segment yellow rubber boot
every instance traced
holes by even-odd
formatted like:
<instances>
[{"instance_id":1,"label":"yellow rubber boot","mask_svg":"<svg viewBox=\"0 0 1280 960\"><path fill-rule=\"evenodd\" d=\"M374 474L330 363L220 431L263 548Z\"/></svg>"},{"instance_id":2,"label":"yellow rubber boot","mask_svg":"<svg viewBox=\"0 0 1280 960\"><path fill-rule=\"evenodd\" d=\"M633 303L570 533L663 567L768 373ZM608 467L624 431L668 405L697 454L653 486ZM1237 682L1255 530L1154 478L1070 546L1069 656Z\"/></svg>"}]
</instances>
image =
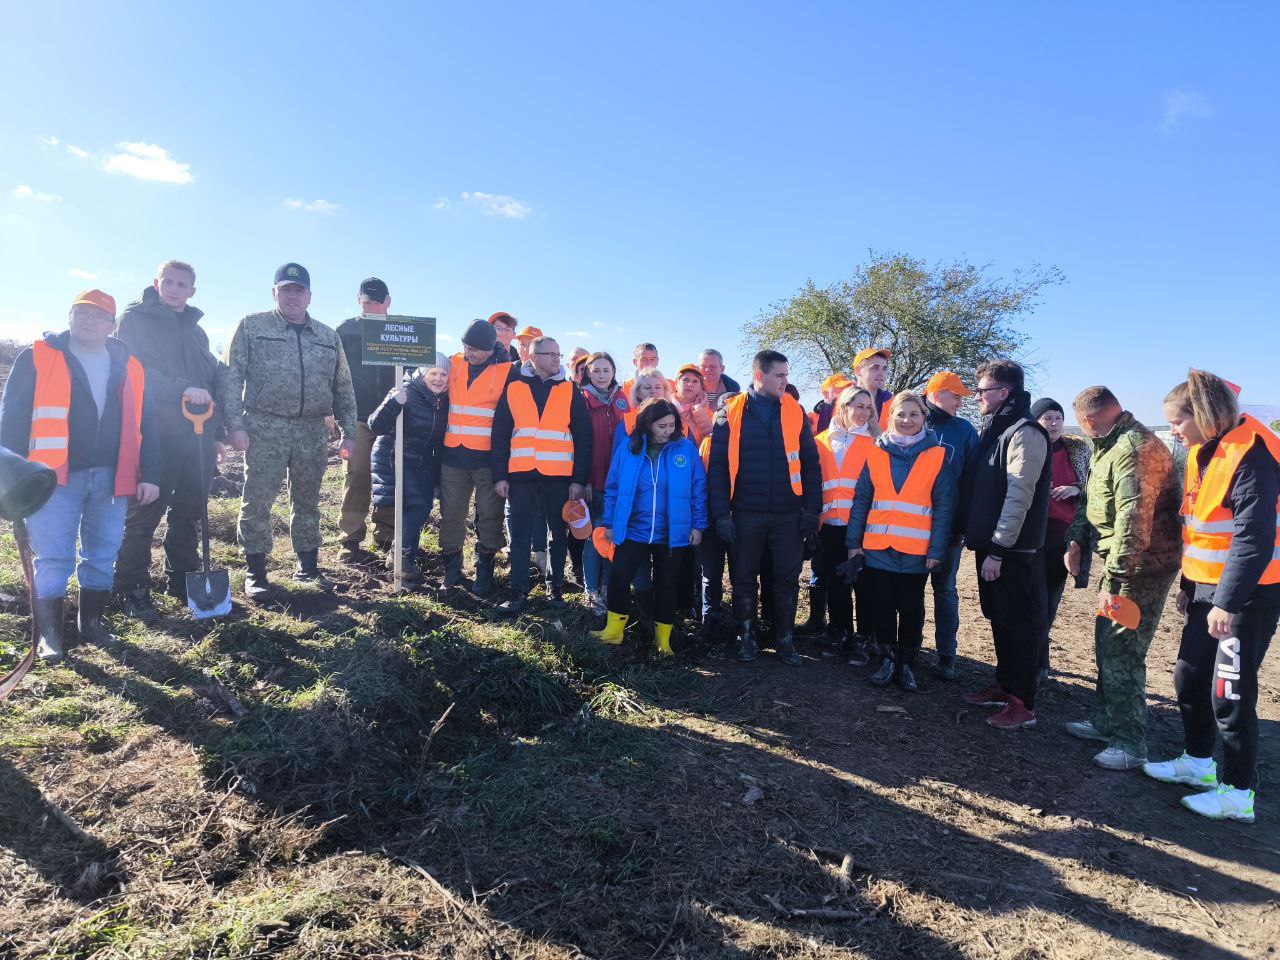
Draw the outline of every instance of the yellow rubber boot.
<instances>
[{"instance_id":1,"label":"yellow rubber boot","mask_svg":"<svg viewBox=\"0 0 1280 960\"><path fill-rule=\"evenodd\" d=\"M591 631L590 635L595 639L601 642L612 645L620 645L623 641L625 627L629 619L629 615L617 614L609 610L605 627L598 631Z\"/></svg>"},{"instance_id":2,"label":"yellow rubber boot","mask_svg":"<svg viewBox=\"0 0 1280 960\"><path fill-rule=\"evenodd\" d=\"M655 640L657 652L662 655L667 656L673 655L673 651L670 645L670 636L673 628L672 624L655 623Z\"/></svg>"}]
</instances>

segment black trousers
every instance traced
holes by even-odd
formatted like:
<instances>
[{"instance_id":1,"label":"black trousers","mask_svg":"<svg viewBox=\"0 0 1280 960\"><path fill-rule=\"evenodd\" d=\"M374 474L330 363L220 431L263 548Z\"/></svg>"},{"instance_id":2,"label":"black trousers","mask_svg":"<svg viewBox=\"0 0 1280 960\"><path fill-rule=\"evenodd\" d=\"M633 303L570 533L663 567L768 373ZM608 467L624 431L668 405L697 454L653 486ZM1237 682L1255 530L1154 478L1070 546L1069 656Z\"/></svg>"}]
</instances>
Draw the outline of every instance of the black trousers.
<instances>
[{"instance_id":1,"label":"black trousers","mask_svg":"<svg viewBox=\"0 0 1280 960\"><path fill-rule=\"evenodd\" d=\"M165 568L171 587L183 587L185 574L200 568L199 527L216 461L215 449L211 437L198 438L193 434L187 437L160 437L164 452L159 481L159 498L143 507L133 498L129 503L122 542L117 558L114 576L114 589L129 589L149 585L152 544L156 529L167 512L167 530L164 538ZM205 457L205 471L201 471L201 456Z\"/></svg>"},{"instance_id":2,"label":"black trousers","mask_svg":"<svg viewBox=\"0 0 1280 960\"><path fill-rule=\"evenodd\" d=\"M925 613L924 595L928 573L912 574L886 571L866 566L859 576L859 583L864 585L873 608L874 633L879 643L888 651L896 649L893 659L911 666L922 642Z\"/></svg>"},{"instance_id":3,"label":"black trousers","mask_svg":"<svg viewBox=\"0 0 1280 960\"><path fill-rule=\"evenodd\" d=\"M1235 636L1219 642L1208 633L1207 618L1213 604L1206 602L1190 604L1174 672L1174 683L1183 722L1187 754L1207 758L1213 754L1216 733L1222 733L1224 762L1219 781L1239 789L1255 789L1257 780L1256 764L1258 731L1256 708L1258 688L1257 674L1280 619L1280 605L1269 597L1264 604L1247 603L1235 620Z\"/></svg>"},{"instance_id":4,"label":"black trousers","mask_svg":"<svg viewBox=\"0 0 1280 960\"><path fill-rule=\"evenodd\" d=\"M1041 553L1041 563L1046 589L1046 612L1045 625L1038 653L1038 668L1047 670L1050 665L1050 635L1065 588L1067 573L1064 557L1066 550L1065 540L1050 534Z\"/></svg>"},{"instance_id":5,"label":"black trousers","mask_svg":"<svg viewBox=\"0 0 1280 960\"><path fill-rule=\"evenodd\" d=\"M570 480L566 478L541 478L515 481L509 483L510 579L512 595L517 598L527 596L530 588L529 567L534 537L549 529L549 583L562 583L567 549L565 525L559 520L563 506L567 499ZM548 525L547 520L554 516L558 521Z\"/></svg>"},{"instance_id":6,"label":"black trousers","mask_svg":"<svg viewBox=\"0 0 1280 960\"><path fill-rule=\"evenodd\" d=\"M733 606L735 621L739 624L754 617L756 610L757 582L765 549L770 551L772 562L772 583L761 584L761 588L771 592L773 600L773 620L775 636L789 635L793 631L799 578L803 562L803 543L799 527L799 511L782 514L739 512L733 514L735 533L733 572Z\"/></svg>"},{"instance_id":7,"label":"black trousers","mask_svg":"<svg viewBox=\"0 0 1280 960\"><path fill-rule=\"evenodd\" d=\"M848 551L845 541L848 527L826 523L819 529L819 549L812 560L820 587L825 588L827 601L829 622L833 628L853 631L853 609L852 588L836 574L836 568L848 559Z\"/></svg>"},{"instance_id":8,"label":"black trousers","mask_svg":"<svg viewBox=\"0 0 1280 960\"><path fill-rule=\"evenodd\" d=\"M687 547L671 549L666 543L647 544L626 540L616 546L608 583L607 608L612 614L629 615L631 608L631 584L641 566L652 561L654 609L653 614L655 623L673 624L676 607L676 577L685 557L691 550Z\"/></svg>"},{"instance_id":9,"label":"black trousers","mask_svg":"<svg viewBox=\"0 0 1280 960\"><path fill-rule=\"evenodd\" d=\"M996 656L996 681L1005 689L1022 700L1029 710L1033 708L1036 689L1036 676L1040 642L1043 635L1047 603L1041 556L1038 550L1035 554L1009 553L1004 557L1000 577L991 582L981 579L981 566L988 555L983 550L975 553L979 577L979 598L983 614L991 623Z\"/></svg>"}]
</instances>

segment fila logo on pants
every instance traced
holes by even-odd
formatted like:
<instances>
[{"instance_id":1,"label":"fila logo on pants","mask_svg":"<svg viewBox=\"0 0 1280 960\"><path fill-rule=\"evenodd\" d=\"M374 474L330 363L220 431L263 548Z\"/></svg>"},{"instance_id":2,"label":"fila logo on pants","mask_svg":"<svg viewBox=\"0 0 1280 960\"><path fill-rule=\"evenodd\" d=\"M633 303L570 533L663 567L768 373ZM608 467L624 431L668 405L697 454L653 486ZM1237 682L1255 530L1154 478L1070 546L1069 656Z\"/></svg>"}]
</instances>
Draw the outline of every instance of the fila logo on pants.
<instances>
[{"instance_id":1,"label":"fila logo on pants","mask_svg":"<svg viewBox=\"0 0 1280 960\"><path fill-rule=\"evenodd\" d=\"M1216 677L1216 697L1221 700L1239 700L1241 695L1234 689L1240 678L1240 669L1239 642L1237 638L1229 637L1219 642L1219 656L1215 671Z\"/></svg>"}]
</instances>

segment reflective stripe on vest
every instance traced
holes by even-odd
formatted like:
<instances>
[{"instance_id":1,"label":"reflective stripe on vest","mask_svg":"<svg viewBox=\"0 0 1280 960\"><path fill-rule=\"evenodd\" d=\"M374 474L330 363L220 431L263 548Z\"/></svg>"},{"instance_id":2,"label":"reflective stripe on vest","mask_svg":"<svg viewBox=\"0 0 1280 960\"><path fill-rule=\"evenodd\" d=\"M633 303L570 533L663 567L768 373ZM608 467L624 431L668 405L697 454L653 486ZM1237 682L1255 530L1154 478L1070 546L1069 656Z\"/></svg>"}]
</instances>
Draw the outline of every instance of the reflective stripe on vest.
<instances>
[{"instance_id":1,"label":"reflective stripe on vest","mask_svg":"<svg viewBox=\"0 0 1280 960\"><path fill-rule=\"evenodd\" d=\"M863 548L867 550L893 549L904 554L923 556L927 555L932 529L932 493L934 484L945 462L945 449L940 446L930 448L917 456L901 489L894 489L890 456L882 447L874 446L868 454L867 465L873 486L873 498L863 539Z\"/></svg>"},{"instance_id":2,"label":"reflective stripe on vest","mask_svg":"<svg viewBox=\"0 0 1280 960\"><path fill-rule=\"evenodd\" d=\"M469 366L463 354L456 354L451 358L448 390L450 403L444 445L450 447L460 447L480 451L490 451L492 423L496 407L509 376L510 366L504 363L493 364L487 367L468 385Z\"/></svg>"},{"instance_id":3,"label":"reflective stripe on vest","mask_svg":"<svg viewBox=\"0 0 1280 960\"><path fill-rule=\"evenodd\" d=\"M64 352L38 340L31 346L35 380L28 460L44 464L54 470L59 486L67 483L69 456L69 416L71 397L71 376ZM141 437L140 428L145 379L141 364L131 356L126 363L126 374L121 387L121 428L113 493L116 497L135 494L139 478Z\"/></svg>"},{"instance_id":4,"label":"reflective stripe on vest","mask_svg":"<svg viewBox=\"0 0 1280 960\"><path fill-rule=\"evenodd\" d=\"M1235 522L1227 498L1234 477L1243 458L1260 437L1272 459L1280 463L1280 438L1252 416L1244 415L1239 425L1222 437L1203 473L1199 472L1197 459L1200 447L1192 447L1188 453L1182 510L1183 528L1182 574L1194 582L1212 585L1220 582L1230 552L1235 530ZM1278 501L1276 531L1271 560L1258 581L1263 585L1280 583L1280 501Z\"/></svg>"},{"instance_id":5,"label":"reflective stripe on vest","mask_svg":"<svg viewBox=\"0 0 1280 960\"><path fill-rule=\"evenodd\" d=\"M507 389L507 401L513 417L514 428L512 432L508 468L511 473L533 471L549 476L571 476L573 467L573 438L569 428L574 387L570 381L563 381L552 387L540 417L529 386L522 378L511 382Z\"/></svg>"},{"instance_id":6,"label":"reflective stripe on vest","mask_svg":"<svg viewBox=\"0 0 1280 960\"><path fill-rule=\"evenodd\" d=\"M874 445L872 437L858 434L847 448L843 459L838 467L830 444L829 431L824 431L815 438L823 480L822 489L823 503L819 522L820 526L829 522L847 526L858 479L862 473L868 454Z\"/></svg>"},{"instance_id":7,"label":"reflective stripe on vest","mask_svg":"<svg viewBox=\"0 0 1280 960\"><path fill-rule=\"evenodd\" d=\"M800 437L805 419L804 412L797 401L785 393L781 399L781 424L790 484L795 495L802 496L803 492L799 454ZM732 398L725 404L726 418L730 430L728 454L730 485L730 501L733 497L740 458L741 424L748 394L742 393Z\"/></svg>"}]
</instances>

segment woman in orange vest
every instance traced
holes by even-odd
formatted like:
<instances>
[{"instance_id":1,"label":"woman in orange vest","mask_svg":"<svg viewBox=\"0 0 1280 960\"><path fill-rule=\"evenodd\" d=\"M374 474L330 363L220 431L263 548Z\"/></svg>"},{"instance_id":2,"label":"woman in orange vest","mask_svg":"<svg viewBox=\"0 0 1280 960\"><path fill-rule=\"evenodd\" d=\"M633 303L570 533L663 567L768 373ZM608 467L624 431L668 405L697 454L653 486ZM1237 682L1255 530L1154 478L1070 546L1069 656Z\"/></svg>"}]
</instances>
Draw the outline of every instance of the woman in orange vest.
<instances>
[{"instance_id":1,"label":"woman in orange vest","mask_svg":"<svg viewBox=\"0 0 1280 960\"><path fill-rule=\"evenodd\" d=\"M824 602L830 614L824 647L841 641L852 665L865 666L868 662L866 637L855 633L850 585L836 571L847 559L846 534L857 483L879 430L874 417L874 402L868 391L850 385L836 397L829 427L815 437L822 473L822 511L819 522L819 549L813 558L818 584L810 587L810 608ZM858 590L859 624L865 633L870 631L871 618L864 590Z\"/></svg>"},{"instance_id":2,"label":"woman in orange vest","mask_svg":"<svg viewBox=\"0 0 1280 960\"><path fill-rule=\"evenodd\" d=\"M889 429L877 438L857 485L849 520L846 542L849 559L866 558L859 580L872 602L876 637L885 656L880 668L869 678L872 685L885 686L894 678L904 690L915 691L917 686L912 667L922 639L924 619L924 592L929 572L940 565L945 556L957 495L953 473L944 469L945 450L925 427L926 408L922 399L909 391L897 394L890 404Z\"/></svg>"},{"instance_id":3,"label":"woman in orange vest","mask_svg":"<svg viewBox=\"0 0 1280 960\"><path fill-rule=\"evenodd\" d=\"M1253 822L1256 782L1258 670L1280 619L1280 436L1252 416L1240 414L1235 395L1226 382L1212 374L1194 371L1166 397L1164 412L1175 439L1188 449L1183 506L1182 584L1177 603L1185 621L1173 677L1184 729L1185 751L1174 760L1144 764L1143 771L1157 780L1189 786L1205 791L1182 798L1182 806L1209 818ZM1212 758L1217 733L1222 737L1224 761L1220 776Z\"/></svg>"},{"instance_id":4,"label":"woman in orange vest","mask_svg":"<svg viewBox=\"0 0 1280 960\"><path fill-rule=\"evenodd\" d=\"M142 368L124 342L110 337L115 328L115 302L109 295L95 289L80 294L73 303L67 332L47 335L17 355L0 404L0 444L54 470L58 485L45 506L25 520L34 557L35 593L32 604L41 658L52 662L64 656L63 620L67 584L74 571L78 582L78 627L81 641L103 643L112 639L100 622L112 589L115 561L122 539L129 498L144 506L157 500L160 465Z\"/></svg>"}]
</instances>

